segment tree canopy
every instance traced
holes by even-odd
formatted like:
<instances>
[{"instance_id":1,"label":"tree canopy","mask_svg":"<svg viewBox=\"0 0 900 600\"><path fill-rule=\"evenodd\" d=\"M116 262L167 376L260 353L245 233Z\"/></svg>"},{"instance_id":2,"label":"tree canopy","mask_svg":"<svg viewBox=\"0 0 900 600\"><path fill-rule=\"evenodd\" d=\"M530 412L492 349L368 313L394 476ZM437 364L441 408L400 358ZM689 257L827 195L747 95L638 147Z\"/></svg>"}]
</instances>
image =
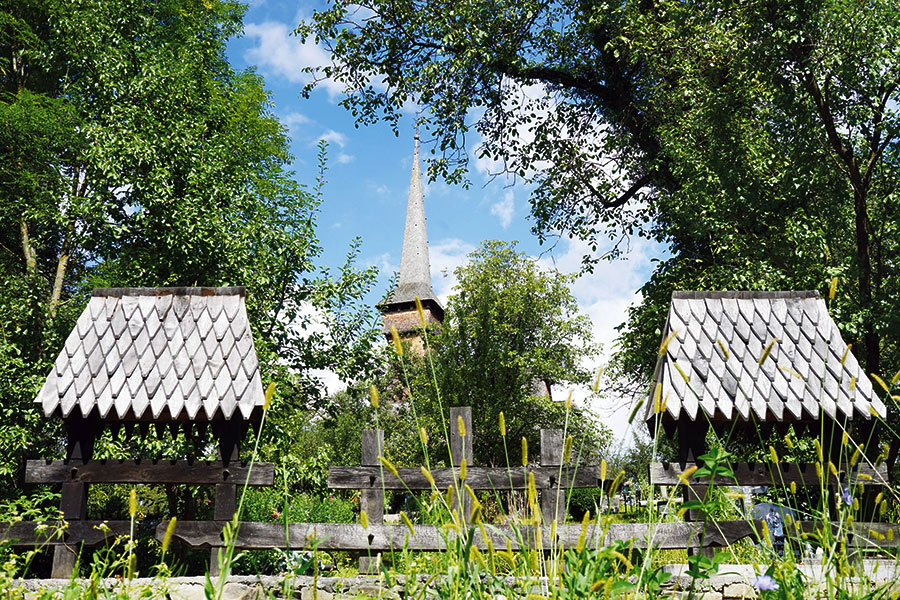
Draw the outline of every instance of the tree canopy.
<instances>
[{"instance_id":1,"label":"tree canopy","mask_svg":"<svg viewBox=\"0 0 900 600\"><path fill-rule=\"evenodd\" d=\"M360 304L375 272L352 267L359 245L351 247L347 264L336 274L315 265L322 251L314 231L325 171L311 190L293 180L286 130L274 116L261 78L251 71L235 72L225 58L225 41L242 30L243 6L236 2L28 0L0 4L0 269L4 285L0 293L0 395L3 417L0 427L0 474L8 475L22 466L22 456L51 456L58 446L58 432L47 424L31 403L92 287L245 285L248 289L248 308L266 378L287 366L295 367L297 389L307 398L316 393L308 369L333 368L344 374L363 371L370 365L374 315ZM330 324L330 333L313 335L305 331L316 317Z\"/></svg>"},{"instance_id":2,"label":"tree canopy","mask_svg":"<svg viewBox=\"0 0 900 600\"><path fill-rule=\"evenodd\" d=\"M450 406L472 406L474 430L473 445L476 462L506 465L507 457L498 427L499 412L504 411L507 428L509 459L515 464L519 459L521 437L526 437L536 448L541 428L568 428L584 445L585 452L596 452L609 443L610 432L583 409L574 408L567 414L566 401L571 385L587 386L592 378L584 364L595 354L589 319L579 313L577 303L569 288L573 277L542 269L535 261L516 249L516 244L489 240L469 255L469 261L455 270L457 282L448 300L443 325L429 334L429 349L426 357L404 356L405 376L398 368L386 376L402 410L414 411L419 423L434 434L443 432ZM431 456L446 454L446 441L435 435ZM412 445L405 451L413 456L419 441L415 428L407 435ZM552 384L553 398L547 395L548 386Z\"/></svg>"},{"instance_id":3,"label":"tree canopy","mask_svg":"<svg viewBox=\"0 0 900 600\"><path fill-rule=\"evenodd\" d=\"M896 244L900 59L900 16L894 0L860 3L849 0L671 2L568 0L552 2L482 0L450 6L425 0L365 0L352 6L336 1L298 28L299 34L313 34L333 52L333 62L318 73L344 83L351 93L343 102L363 122L383 117L394 122L407 99L422 104L421 127L432 135L437 154L430 173L463 180L473 129L482 139L475 152L534 185L531 201L534 230L543 239L566 234L587 240L596 252L608 237L616 241L612 257L630 235L646 235L670 246L673 257L657 266L623 332L623 345L616 364L620 380L645 390L665 309L672 289L818 289L825 293L836 276L839 293L829 306L871 373L898 359Z\"/></svg>"}]
</instances>

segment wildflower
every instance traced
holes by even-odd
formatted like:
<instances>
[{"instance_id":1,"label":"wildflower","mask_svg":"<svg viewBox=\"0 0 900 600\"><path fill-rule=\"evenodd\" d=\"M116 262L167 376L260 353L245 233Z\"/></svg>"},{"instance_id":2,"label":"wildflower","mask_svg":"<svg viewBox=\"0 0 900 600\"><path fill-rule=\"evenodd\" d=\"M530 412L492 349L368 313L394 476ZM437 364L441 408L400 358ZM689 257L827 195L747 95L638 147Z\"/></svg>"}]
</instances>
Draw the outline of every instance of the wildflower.
<instances>
[{"instance_id":1,"label":"wildflower","mask_svg":"<svg viewBox=\"0 0 900 600\"><path fill-rule=\"evenodd\" d=\"M845 487L841 496L842 501L849 506L852 506L854 503L854 499L849 487Z\"/></svg>"},{"instance_id":2,"label":"wildflower","mask_svg":"<svg viewBox=\"0 0 900 600\"><path fill-rule=\"evenodd\" d=\"M423 307L420 298L416 295L414 299L416 308L420 321L422 327L425 328L426 324Z\"/></svg>"},{"instance_id":3,"label":"wildflower","mask_svg":"<svg viewBox=\"0 0 900 600\"><path fill-rule=\"evenodd\" d=\"M659 356L665 356L667 353L669 344L673 338L675 338L678 332L679 331L675 330L670 333L663 341L660 346L659 351Z\"/></svg>"},{"instance_id":4,"label":"wildflower","mask_svg":"<svg viewBox=\"0 0 900 600\"><path fill-rule=\"evenodd\" d=\"M401 510L400 515L403 522L407 527L411 535L416 535L411 521L407 514Z\"/></svg>"},{"instance_id":5,"label":"wildflower","mask_svg":"<svg viewBox=\"0 0 900 600\"><path fill-rule=\"evenodd\" d=\"M760 366L763 364L770 354L775 343L780 342L779 338L773 338L768 344L765 349L761 357L758 362Z\"/></svg>"},{"instance_id":6,"label":"wildflower","mask_svg":"<svg viewBox=\"0 0 900 600\"><path fill-rule=\"evenodd\" d=\"M424 466L420 466L421 471L423 475L430 485L433 487L435 486L434 478L428 469Z\"/></svg>"},{"instance_id":7,"label":"wildflower","mask_svg":"<svg viewBox=\"0 0 900 600\"><path fill-rule=\"evenodd\" d=\"M694 465L688 467L678 475L678 478L681 483L687 485L690 477L698 470L698 466Z\"/></svg>"},{"instance_id":8,"label":"wildflower","mask_svg":"<svg viewBox=\"0 0 900 600\"><path fill-rule=\"evenodd\" d=\"M756 577L753 582L753 586L760 591L770 591L779 589L779 584L769 575L764 574Z\"/></svg>"},{"instance_id":9,"label":"wildflower","mask_svg":"<svg viewBox=\"0 0 900 600\"><path fill-rule=\"evenodd\" d=\"M164 537L162 543L162 552L164 553L167 551L172 539L177 521L177 517L172 517L166 529Z\"/></svg>"},{"instance_id":10,"label":"wildflower","mask_svg":"<svg viewBox=\"0 0 900 600\"><path fill-rule=\"evenodd\" d=\"M388 469L389 472L396 477L399 477L398 472L395 466L387 459L382 456L378 456L378 459L383 466Z\"/></svg>"},{"instance_id":11,"label":"wildflower","mask_svg":"<svg viewBox=\"0 0 900 600\"><path fill-rule=\"evenodd\" d=\"M270 382L265 392L264 399L264 403L263 410L266 411L269 409L276 387L275 382Z\"/></svg>"},{"instance_id":12,"label":"wildflower","mask_svg":"<svg viewBox=\"0 0 900 600\"><path fill-rule=\"evenodd\" d=\"M395 351L398 356L403 356L403 348L398 330L392 324L391 329L391 333L392 339L394 346Z\"/></svg>"}]
</instances>

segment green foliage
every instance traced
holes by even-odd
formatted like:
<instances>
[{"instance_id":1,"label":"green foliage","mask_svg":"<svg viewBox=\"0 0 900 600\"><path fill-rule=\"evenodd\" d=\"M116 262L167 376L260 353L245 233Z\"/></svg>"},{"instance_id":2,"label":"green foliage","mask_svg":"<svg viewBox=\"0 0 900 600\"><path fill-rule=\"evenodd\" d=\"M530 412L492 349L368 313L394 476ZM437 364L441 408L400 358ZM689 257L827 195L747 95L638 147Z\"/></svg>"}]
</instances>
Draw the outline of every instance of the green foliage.
<instances>
[{"instance_id":1,"label":"green foliage","mask_svg":"<svg viewBox=\"0 0 900 600\"><path fill-rule=\"evenodd\" d=\"M622 345L611 373L628 392L645 393L671 292L677 289L827 289L833 277L839 277L839 296L828 306L870 373L899 362L898 345L897 235L900 114L900 16L895 0L860 3L850 0L793 1L623 2L480 0L437 12L428 0L366 0L357 6L336 1L297 28L301 35L315 35L334 53L322 72L353 91L342 102L363 124L383 116L396 123L403 102L411 97L425 106L418 120L438 152L429 172L462 181L469 158L465 141L479 133L478 157L496 160L507 171L531 183L533 228L543 241L563 232L586 241L595 254L584 258L589 265L608 238L616 242L607 256L617 256L630 235L645 235L669 247L672 257L657 264L622 332ZM386 81L386 93L374 85Z\"/></svg>"},{"instance_id":2,"label":"green foliage","mask_svg":"<svg viewBox=\"0 0 900 600\"><path fill-rule=\"evenodd\" d=\"M446 423L450 406L472 406L473 442L476 463L500 465L520 460L520 438L527 437L535 450L539 445L540 428L566 429L576 438L573 453L587 460L610 442L610 433L585 410L566 410L567 385L587 384L591 377L583 365L595 352L588 318L579 314L576 301L569 289L573 277L541 269L536 262L516 250L515 243L488 241L469 256L469 262L455 271L457 283L447 303L443 326L427 331L428 351L426 357L407 350L402 357L393 356L394 366L385 379L383 396L388 404L377 416L388 434L386 444L393 459L407 465L424 463L418 428L423 427L429 435L428 451L433 461L447 461ZM502 410L506 418L508 449L499 433L499 414ZM544 384L552 384L556 398L547 397Z\"/></svg>"},{"instance_id":3,"label":"green foliage","mask_svg":"<svg viewBox=\"0 0 900 600\"><path fill-rule=\"evenodd\" d=\"M45 420L31 403L93 287L245 285L248 289L247 305L264 379L288 380L299 402L316 402L321 388L313 370L327 367L351 377L371 370L372 344L377 340L373 310L361 304L374 279L374 270L354 268L360 242L352 244L345 264L335 273L315 265L323 251L314 233L325 177L326 148L319 146L320 175L312 190L294 181L286 129L273 115L270 97L257 73L233 71L225 56L225 41L241 32L244 6L233 1L186 2L31 0L0 5L0 279L0 413L0 495L17 494L15 481L26 457L53 457L61 450L59 423ZM113 455L142 451L110 441L98 451ZM322 323L326 333L305 335L314 319ZM176 453L185 449L178 443L161 450Z\"/></svg>"}]
</instances>

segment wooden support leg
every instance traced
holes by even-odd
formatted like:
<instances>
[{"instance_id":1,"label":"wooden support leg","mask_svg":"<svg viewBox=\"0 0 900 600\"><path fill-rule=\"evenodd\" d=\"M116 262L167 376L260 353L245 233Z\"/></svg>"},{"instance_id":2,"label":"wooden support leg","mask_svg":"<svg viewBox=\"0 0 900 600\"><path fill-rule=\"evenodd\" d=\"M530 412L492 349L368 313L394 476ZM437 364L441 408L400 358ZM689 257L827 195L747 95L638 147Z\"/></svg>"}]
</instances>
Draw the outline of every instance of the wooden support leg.
<instances>
[{"instance_id":1,"label":"wooden support leg","mask_svg":"<svg viewBox=\"0 0 900 600\"><path fill-rule=\"evenodd\" d=\"M232 520L237 509L237 483L224 483L215 485L214 520L219 521L228 521ZM218 560L218 556L220 548L214 547L210 551L210 562L209 571L211 576L217 576L220 572Z\"/></svg>"},{"instance_id":2,"label":"wooden support leg","mask_svg":"<svg viewBox=\"0 0 900 600\"><path fill-rule=\"evenodd\" d=\"M384 489L380 486L361 490L360 503L361 510L366 512L369 524L382 524L384 520ZM366 466L376 466L380 464L378 457L382 455L384 446L384 432L380 429L374 430L363 430L362 435L361 465ZM380 567L381 554L359 556L359 574L378 574Z\"/></svg>"},{"instance_id":3,"label":"wooden support leg","mask_svg":"<svg viewBox=\"0 0 900 600\"><path fill-rule=\"evenodd\" d=\"M66 521L86 520L87 485L82 483L63 483L61 494L61 511ZM78 549L63 544L59 544L54 547L54 553L51 573L51 577L65 579L72 577L76 564Z\"/></svg>"},{"instance_id":4,"label":"wooden support leg","mask_svg":"<svg viewBox=\"0 0 900 600\"><path fill-rule=\"evenodd\" d=\"M551 475L550 482L550 487L541 491L541 502L542 516L544 524L550 524L555 520L558 526L565 524L566 514L566 489L560 485L556 475ZM540 433L541 439L541 467L558 467L563 464L564 441L562 430L542 429Z\"/></svg>"},{"instance_id":5,"label":"wooden support leg","mask_svg":"<svg viewBox=\"0 0 900 600\"><path fill-rule=\"evenodd\" d=\"M216 484L213 519L220 522L232 520L237 510L237 486L239 482L235 482ZM220 456L225 465L239 462L240 440L240 428L230 423L222 427L219 434ZM210 549L209 575L216 576L220 574L218 557L220 548L214 547Z\"/></svg>"},{"instance_id":6,"label":"wooden support leg","mask_svg":"<svg viewBox=\"0 0 900 600\"><path fill-rule=\"evenodd\" d=\"M450 407L450 443L451 461L454 468L458 469L465 458L468 467L473 466L473 446L472 413L471 407ZM471 517L470 508L471 503L468 498L464 487L461 483L455 491L451 508L457 515L463 515L463 521L469 522ZM462 432L459 427L461 420L466 431ZM461 433L465 433L464 437Z\"/></svg>"}]
</instances>

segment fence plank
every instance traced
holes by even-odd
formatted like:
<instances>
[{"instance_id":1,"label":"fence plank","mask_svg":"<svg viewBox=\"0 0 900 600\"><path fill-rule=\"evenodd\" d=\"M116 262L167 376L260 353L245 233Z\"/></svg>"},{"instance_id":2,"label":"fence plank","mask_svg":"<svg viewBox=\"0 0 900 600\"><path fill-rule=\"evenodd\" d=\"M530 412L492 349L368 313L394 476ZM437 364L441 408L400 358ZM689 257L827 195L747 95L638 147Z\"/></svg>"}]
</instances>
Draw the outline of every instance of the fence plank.
<instances>
[{"instance_id":1,"label":"fence plank","mask_svg":"<svg viewBox=\"0 0 900 600\"><path fill-rule=\"evenodd\" d=\"M534 472L535 484L538 489L545 489L551 486L551 478L555 479L559 478L561 488L589 488L602 487L599 466L587 466L565 465L560 473L559 467L530 467L526 470L522 467L467 467L467 482L474 490L500 490L523 489L527 488L527 473ZM381 467L329 467L328 487L335 489L360 489L375 488L382 489L382 474L384 478L383 488L391 490L430 490L431 486L419 468L398 468L398 477L394 476ZM455 476L459 472L448 468L438 468L431 471L437 489L444 490L453 483ZM607 479L604 485L609 486L611 480Z\"/></svg>"},{"instance_id":2,"label":"fence plank","mask_svg":"<svg viewBox=\"0 0 900 600\"><path fill-rule=\"evenodd\" d=\"M473 465L473 444L472 411L471 407L450 407L450 442L451 464L458 469L464 459L466 461L467 469ZM456 487L451 508L454 513L462 515L461 520L469 522L471 517L470 512L471 501L461 485L458 481L454 483ZM468 472L466 483L475 489L468 480ZM463 430L459 429L462 424Z\"/></svg>"},{"instance_id":3,"label":"fence plank","mask_svg":"<svg viewBox=\"0 0 900 600\"><path fill-rule=\"evenodd\" d=\"M366 488L361 486L360 503L361 510L365 511L369 522L374 525L379 525L383 523L384 511L384 488L380 486L370 486ZM361 464L369 466L380 465L379 456L383 456L384 448L384 431L380 429L362 431L361 454ZM381 555L370 555L359 557L359 574L378 574ZM383 467L379 466L374 468L383 469Z\"/></svg>"},{"instance_id":4,"label":"fence plank","mask_svg":"<svg viewBox=\"0 0 900 600\"><path fill-rule=\"evenodd\" d=\"M547 487L540 491L542 515L544 523L549 524L555 520L558 524L565 523L566 511L566 487L559 485L560 467L563 463L564 443L562 430L552 429L540 429L541 449L541 467L555 467L557 472L550 475Z\"/></svg>"},{"instance_id":5,"label":"fence plank","mask_svg":"<svg viewBox=\"0 0 900 600\"><path fill-rule=\"evenodd\" d=\"M221 461L130 461L102 460L90 462L29 460L26 464L25 483L147 483L200 485L232 482L240 485L269 486L274 484L274 465L270 463L256 463L252 466L231 462L226 468Z\"/></svg>"},{"instance_id":6,"label":"fence plank","mask_svg":"<svg viewBox=\"0 0 900 600\"><path fill-rule=\"evenodd\" d=\"M14 546L64 545L76 547L82 543L87 546L96 546L120 536L129 536L131 521L72 521L59 521L35 522L31 521L19 522L0 522L0 539Z\"/></svg>"},{"instance_id":7,"label":"fence plank","mask_svg":"<svg viewBox=\"0 0 900 600\"><path fill-rule=\"evenodd\" d=\"M715 485L735 485L735 479L739 485L757 486L788 485L793 482L800 486L812 486L816 487L820 485L814 463L780 463L776 466L769 463L736 463L731 466L734 472L735 478L716 477ZM881 465L876 469L861 463L856 469L848 469L846 464L841 469L844 473L851 472L851 483L863 483L867 485L887 485L887 465ZM685 469L680 464L655 462L650 464L650 483L654 485L681 485L678 475ZM695 477L690 478L691 485L709 485L709 478ZM704 466L697 463L698 467Z\"/></svg>"},{"instance_id":8,"label":"fence plank","mask_svg":"<svg viewBox=\"0 0 900 600\"><path fill-rule=\"evenodd\" d=\"M429 525L414 525L412 534L405 525L370 525L366 530L360 524L325 524L295 523L288 526L288 539L283 525L278 523L245 523L240 524L236 540L237 547L245 549L274 549L292 547L298 549L305 547L314 539L320 540L317 547L322 550L339 550L363 552L382 552L401 549L406 545L411 551L442 551L455 542L456 534L452 531ZM596 525L588 528L585 542L589 545L608 544L616 540L635 540L635 547L644 548L649 544L662 549L676 549L688 547L699 547L702 539L703 546L723 546L747 537L755 537L758 524L744 521L724 521L710 526L704 536L703 523L613 524L605 534ZM173 536L194 547L213 547L222 545L222 523L207 521L180 522L176 526ZM519 550L521 539L529 549L534 547L535 532L533 527L522 527L517 531L510 527L489 526L484 530L496 548L504 548L508 539L513 549ZM557 538L554 543L568 548L576 545L582 532L581 524L567 524L556 528ZM546 549L551 543L551 526L542 526L542 539ZM482 549L487 548L482 535L476 528L473 532L475 545ZM166 522L157 527L156 535L159 540L165 535Z\"/></svg>"}]
</instances>

